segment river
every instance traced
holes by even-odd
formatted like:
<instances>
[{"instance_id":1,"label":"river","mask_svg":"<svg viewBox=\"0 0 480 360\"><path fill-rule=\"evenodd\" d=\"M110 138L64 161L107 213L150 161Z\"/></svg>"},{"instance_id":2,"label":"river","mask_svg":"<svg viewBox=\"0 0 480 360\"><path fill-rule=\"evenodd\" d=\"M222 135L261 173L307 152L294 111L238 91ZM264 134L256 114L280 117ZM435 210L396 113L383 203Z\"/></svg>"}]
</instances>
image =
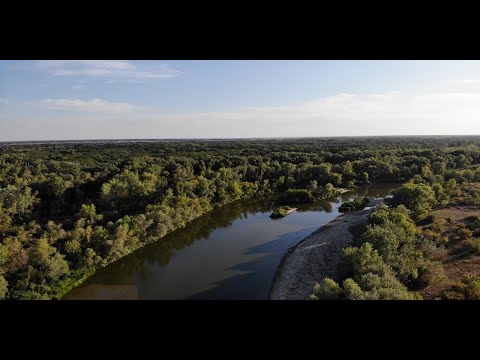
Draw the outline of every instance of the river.
<instances>
[{"instance_id":1,"label":"river","mask_svg":"<svg viewBox=\"0 0 480 360\"><path fill-rule=\"evenodd\" d=\"M175 231L156 242L148 245L99 270L82 284L65 295L63 299L267 299L272 280L278 265L288 249L296 244L311 233L340 215L338 209L341 203L360 195L375 198L387 196L395 186L391 184L379 184L357 189L339 196L334 200L316 204L294 205L298 210L281 219L273 219L269 217L274 207L274 197L265 197L253 200L242 200L212 211L193 221L184 228Z\"/></svg>"}]
</instances>

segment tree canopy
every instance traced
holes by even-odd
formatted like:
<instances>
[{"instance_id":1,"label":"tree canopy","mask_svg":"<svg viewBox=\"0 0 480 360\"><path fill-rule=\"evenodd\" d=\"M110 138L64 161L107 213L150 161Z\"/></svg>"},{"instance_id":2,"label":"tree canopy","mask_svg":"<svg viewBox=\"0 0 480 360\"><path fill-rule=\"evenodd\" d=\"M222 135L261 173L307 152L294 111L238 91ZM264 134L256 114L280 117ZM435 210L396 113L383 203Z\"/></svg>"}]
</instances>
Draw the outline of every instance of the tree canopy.
<instances>
[{"instance_id":1,"label":"tree canopy","mask_svg":"<svg viewBox=\"0 0 480 360\"><path fill-rule=\"evenodd\" d=\"M293 202L308 202L335 196L337 187L351 187L372 182L390 181L407 182L394 196L397 213L377 213L372 221L367 241L401 282L414 281L421 258L401 262L411 251L412 227L408 215L415 220L423 218L432 207L445 202L457 185L470 181L480 181L480 137L380 137L376 138L343 138L256 140L206 140L133 142L109 141L0 144L0 298L15 299L42 299L57 298L86 275L150 242L186 225L206 212L237 200L273 193L284 194ZM364 291L376 280L366 273L347 281L341 288L348 289L351 298L358 295L358 286ZM382 288L392 286L399 291L400 287L389 276L373 272L374 276L387 276Z\"/></svg>"}]
</instances>

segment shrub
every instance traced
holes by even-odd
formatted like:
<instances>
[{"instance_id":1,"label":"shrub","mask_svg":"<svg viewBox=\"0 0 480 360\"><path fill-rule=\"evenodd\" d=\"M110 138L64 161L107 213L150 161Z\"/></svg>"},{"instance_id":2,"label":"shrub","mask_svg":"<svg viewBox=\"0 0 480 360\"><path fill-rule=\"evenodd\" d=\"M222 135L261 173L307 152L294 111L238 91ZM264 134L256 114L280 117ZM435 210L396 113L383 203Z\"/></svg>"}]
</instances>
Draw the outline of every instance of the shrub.
<instances>
[{"instance_id":1,"label":"shrub","mask_svg":"<svg viewBox=\"0 0 480 360\"><path fill-rule=\"evenodd\" d=\"M436 261L429 261L425 263L420 276L420 283L436 286L442 286L448 284L448 278L445 273L444 267L440 262Z\"/></svg>"},{"instance_id":2,"label":"shrub","mask_svg":"<svg viewBox=\"0 0 480 360\"><path fill-rule=\"evenodd\" d=\"M472 231L465 227L461 227L457 232L459 238L463 240L471 238L473 234Z\"/></svg>"},{"instance_id":3,"label":"shrub","mask_svg":"<svg viewBox=\"0 0 480 360\"><path fill-rule=\"evenodd\" d=\"M455 291L445 291L443 295L443 299L446 300L464 300L464 298L463 294Z\"/></svg>"},{"instance_id":4,"label":"shrub","mask_svg":"<svg viewBox=\"0 0 480 360\"><path fill-rule=\"evenodd\" d=\"M436 220L433 224L433 229L438 232L442 232L446 230L447 226L448 220L444 219L438 219L440 220Z\"/></svg>"},{"instance_id":5,"label":"shrub","mask_svg":"<svg viewBox=\"0 0 480 360\"><path fill-rule=\"evenodd\" d=\"M276 210L275 208L270 216L271 218L275 218L282 217L286 216L286 210L283 208L277 208Z\"/></svg>"},{"instance_id":6,"label":"shrub","mask_svg":"<svg viewBox=\"0 0 480 360\"><path fill-rule=\"evenodd\" d=\"M314 287L313 294L317 299L322 300L334 300L339 299L342 292L342 288L333 280L330 278L324 278L320 284L317 283Z\"/></svg>"},{"instance_id":7,"label":"shrub","mask_svg":"<svg viewBox=\"0 0 480 360\"><path fill-rule=\"evenodd\" d=\"M394 205L398 205L402 204L412 211L413 218L417 220L423 220L429 213L433 206L437 205L437 201L435 193L431 186L422 183L418 184L410 183L406 183L394 192L393 203Z\"/></svg>"},{"instance_id":8,"label":"shrub","mask_svg":"<svg viewBox=\"0 0 480 360\"><path fill-rule=\"evenodd\" d=\"M351 275L355 275L360 276L370 272L382 275L386 273L390 270L379 254L377 250L373 249L373 245L367 242L362 244L360 247L348 247L343 250L343 256L341 264L341 272L349 277Z\"/></svg>"},{"instance_id":9,"label":"shrub","mask_svg":"<svg viewBox=\"0 0 480 360\"><path fill-rule=\"evenodd\" d=\"M447 255L447 251L443 245L438 246L436 237L432 239L432 238L425 237L420 239L419 244L419 248L427 259L433 260L437 260L438 259L443 258Z\"/></svg>"},{"instance_id":10,"label":"shrub","mask_svg":"<svg viewBox=\"0 0 480 360\"><path fill-rule=\"evenodd\" d=\"M449 290L444 293L443 298L447 300L480 300L480 276L464 275L461 280L452 286Z\"/></svg>"},{"instance_id":11,"label":"shrub","mask_svg":"<svg viewBox=\"0 0 480 360\"><path fill-rule=\"evenodd\" d=\"M408 291L408 290L390 271L382 275L371 273L364 274L360 279L359 282L360 287L367 292L367 299L378 300L414 300L414 295Z\"/></svg>"},{"instance_id":12,"label":"shrub","mask_svg":"<svg viewBox=\"0 0 480 360\"><path fill-rule=\"evenodd\" d=\"M343 290L344 298L348 300L365 300L366 296L360 287L353 279L349 278L348 278L343 281L342 286L343 284Z\"/></svg>"},{"instance_id":13,"label":"shrub","mask_svg":"<svg viewBox=\"0 0 480 360\"><path fill-rule=\"evenodd\" d=\"M364 209L367 204L368 204L370 200L366 197L362 197L364 198L357 198L352 201L341 204L339 211L347 211L360 210Z\"/></svg>"},{"instance_id":14,"label":"shrub","mask_svg":"<svg viewBox=\"0 0 480 360\"><path fill-rule=\"evenodd\" d=\"M466 247L472 252L475 253L480 253L480 238L472 238L465 240L465 242Z\"/></svg>"}]
</instances>

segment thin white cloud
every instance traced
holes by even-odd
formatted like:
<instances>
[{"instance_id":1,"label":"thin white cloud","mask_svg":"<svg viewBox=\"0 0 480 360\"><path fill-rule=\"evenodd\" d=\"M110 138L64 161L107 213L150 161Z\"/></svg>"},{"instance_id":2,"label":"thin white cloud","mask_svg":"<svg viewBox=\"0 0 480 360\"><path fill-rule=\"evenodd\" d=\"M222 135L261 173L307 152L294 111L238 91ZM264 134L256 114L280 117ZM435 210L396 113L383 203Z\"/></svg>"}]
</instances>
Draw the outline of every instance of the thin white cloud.
<instances>
[{"instance_id":1,"label":"thin white cloud","mask_svg":"<svg viewBox=\"0 0 480 360\"><path fill-rule=\"evenodd\" d=\"M0 98L0 104L9 104L9 103L8 99L1 97Z\"/></svg>"},{"instance_id":2,"label":"thin white cloud","mask_svg":"<svg viewBox=\"0 0 480 360\"><path fill-rule=\"evenodd\" d=\"M76 76L95 77L100 77L128 81L136 81L150 79L172 78L181 75L181 71L172 68L167 64L163 64L133 63L128 61L114 60L40 60L35 62L36 68L48 72L53 76L66 77Z\"/></svg>"},{"instance_id":3,"label":"thin white cloud","mask_svg":"<svg viewBox=\"0 0 480 360\"><path fill-rule=\"evenodd\" d=\"M249 107L233 111L217 112L166 113L154 108L146 108L124 103L116 103L98 99L91 100L51 99L42 102L44 108L71 111L51 111L47 114L38 114L32 117L20 116L14 117L0 114L0 140L57 139L148 138L283 137L395 135L439 135L480 134L480 92L462 90L462 92L427 92L419 93L389 92L374 94L359 94L347 93L322 97L315 100L294 105Z\"/></svg>"},{"instance_id":4,"label":"thin white cloud","mask_svg":"<svg viewBox=\"0 0 480 360\"><path fill-rule=\"evenodd\" d=\"M42 109L53 110L60 110L78 112L112 113L115 114L126 114L131 113L137 109L137 107L127 103L115 102L95 98L91 100L69 99L47 99L40 101L39 105Z\"/></svg>"}]
</instances>

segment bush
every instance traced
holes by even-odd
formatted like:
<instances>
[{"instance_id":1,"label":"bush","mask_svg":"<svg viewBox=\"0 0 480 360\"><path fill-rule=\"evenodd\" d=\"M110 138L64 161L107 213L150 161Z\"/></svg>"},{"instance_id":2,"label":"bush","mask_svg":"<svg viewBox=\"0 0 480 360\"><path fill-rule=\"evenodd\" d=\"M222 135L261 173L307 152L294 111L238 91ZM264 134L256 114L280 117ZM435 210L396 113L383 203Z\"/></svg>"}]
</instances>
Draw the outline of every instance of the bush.
<instances>
[{"instance_id":1,"label":"bush","mask_svg":"<svg viewBox=\"0 0 480 360\"><path fill-rule=\"evenodd\" d=\"M291 210L293 209L288 206L283 206L273 210L272 214L269 216L272 218L278 218L285 217L290 209Z\"/></svg>"},{"instance_id":2,"label":"bush","mask_svg":"<svg viewBox=\"0 0 480 360\"><path fill-rule=\"evenodd\" d=\"M366 296L367 299L376 300L414 300L417 296L409 291L390 271L382 275L371 273L364 274L360 279L358 283L363 290L367 291Z\"/></svg>"},{"instance_id":3,"label":"bush","mask_svg":"<svg viewBox=\"0 0 480 360\"><path fill-rule=\"evenodd\" d=\"M447 277L443 266L440 262L436 261L428 261L424 266L421 273L420 278L420 283L424 285L442 286L448 284L448 277Z\"/></svg>"},{"instance_id":4,"label":"bush","mask_svg":"<svg viewBox=\"0 0 480 360\"><path fill-rule=\"evenodd\" d=\"M422 220L429 214L433 206L437 205L436 195L432 187L427 184L421 184L407 183L403 185L393 193L393 204L398 205L402 204L412 211L413 218L417 220Z\"/></svg>"},{"instance_id":5,"label":"bush","mask_svg":"<svg viewBox=\"0 0 480 360\"><path fill-rule=\"evenodd\" d=\"M465 244L468 249L473 253L477 253L476 254L480 253L480 238L471 238L466 240L465 239Z\"/></svg>"},{"instance_id":6,"label":"bush","mask_svg":"<svg viewBox=\"0 0 480 360\"><path fill-rule=\"evenodd\" d=\"M313 294L317 299L322 300L338 300L342 292L342 288L333 280L329 278L324 278L320 284L317 283L314 287Z\"/></svg>"},{"instance_id":7,"label":"bush","mask_svg":"<svg viewBox=\"0 0 480 360\"><path fill-rule=\"evenodd\" d=\"M377 250L373 249L373 245L367 242L362 244L360 247L348 247L343 250L343 257L341 263L341 272L346 275L345 277L355 276L360 276L369 272L383 275L390 270L379 254Z\"/></svg>"},{"instance_id":8,"label":"bush","mask_svg":"<svg viewBox=\"0 0 480 360\"><path fill-rule=\"evenodd\" d=\"M434 222L432 226L432 230L436 232L436 233L440 233L445 231L447 226L448 219L447 217L447 220L443 219L439 219L435 221Z\"/></svg>"},{"instance_id":9,"label":"bush","mask_svg":"<svg viewBox=\"0 0 480 360\"><path fill-rule=\"evenodd\" d=\"M422 252L418 249L417 238L419 231L410 217L409 212L402 204L395 209L383 208L376 209L369 217L369 224L367 229L362 236L362 242L372 244L373 248L377 250L383 260L394 272L401 282L407 285L413 281L418 277L418 270L422 265L424 260Z\"/></svg>"},{"instance_id":10,"label":"bush","mask_svg":"<svg viewBox=\"0 0 480 360\"><path fill-rule=\"evenodd\" d=\"M444 293L443 298L447 300L480 300L480 276L464 275L461 280L461 281L453 285L449 290Z\"/></svg>"},{"instance_id":11,"label":"bush","mask_svg":"<svg viewBox=\"0 0 480 360\"><path fill-rule=\"evenodd\" d=\"M339 211L347 211L360 210L364 209L367 204L368 204L370 200L366 197L362 198L358 198L353 200L353 201L342 203L339 209Z\"/></svg>"},{"instance_id":12,"label":"bush","mask_svg":"<svg viewBox=\"0 0 480 360\"><path fill-rule=\"evenodd\" d=\"M455 291L445 291L443 295L443 299L446 300L464 300L464 297L462 293L459 293Z\"/></svg>"},{"instance_id":13,"label":"bush","mask_svg":"<svg viewBox=\"0 0 480 360\"><path fill-rule=\"evenodd\" d=\"M343 288L344 298L348 300L365 300L366 296L360 287L353 279L349 278L347 278L342 282Z\"/></svg>"},{"instance_id":14,"label":"bush","mask_svg":"<svg viewBox=\"0 0 480 360\"><path fill-rule=\"evenodd\" d=\"M443 258L448 255L448 253L444 246L437 243L438 239L436 237L432 239L433 238L424 238L419 239L419 248L424 255L426 259L434 260L438 260Z\"/></svg>"},{"instance_id":15,"label":"bush","mask_svg":"<svg viewBox=\"0 0 480 360\"><path fill-rule=\"evenodd\" d=\"M472 231L467 228L463 227L457 231L459 238L463 240L471 238L473 234Z\"/></svg>"}]
</instances>

